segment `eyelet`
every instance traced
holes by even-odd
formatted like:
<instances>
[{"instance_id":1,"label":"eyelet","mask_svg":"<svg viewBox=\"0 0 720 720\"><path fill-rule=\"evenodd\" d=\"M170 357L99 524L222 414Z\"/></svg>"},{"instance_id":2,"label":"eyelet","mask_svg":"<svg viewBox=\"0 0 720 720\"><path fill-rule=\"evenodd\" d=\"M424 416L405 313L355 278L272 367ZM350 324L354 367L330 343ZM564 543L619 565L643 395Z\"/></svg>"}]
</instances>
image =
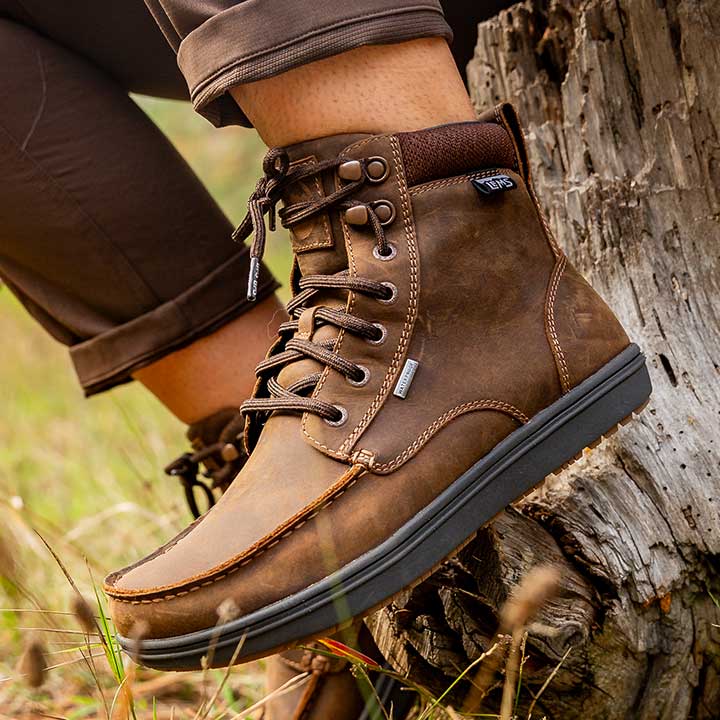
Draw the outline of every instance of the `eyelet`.
<instances>
[{"instance_id":1,"label":"eyelet","mask_svg":"<svg viewBox=\"0 0 720 720\"><path fill-rule=\"evenodd\" d=\"M341 416L338 420L334 421L324 418L323 419L326 424L333 427L339 427L345 424L348 418L348 412L344 407L339 405L333 406L340 412Z\"/></svg>"},{"instance_id":2,"label":"eyelet","mask_svg":"<svg viewBox=\"0 0 720 720\"><path fill-rule=\"evenodd\" d=\"M376 339L366 338L366 342L372 345L380 345L384 343L387 337L387 328L380 323L373 323L374 326L379 329L381 333L380 337Z\"/></svg>"},{"instance_id":3,"label":"eyelet","mask_svg":"<svg viewBox=\"0 0 720 720\"><path fill-rule=\"evenodd\" d=\"M379 303L387 305L394 304L397 299L398 293L397 286L390 282L384 281L380 283L389 289L391 294L389 298L376 298Z\"/></svg>"},{"instance_id":4,"label":"eyelet","mask_svg":"<svg viewBox=\"0 0 720 720\"><path fill-rule=\"evenodd\" d=\"M367 159L366 164L366 175L370 183L380 183L387 179L390 173L389 164L385 158L378 156L374 156ZM371 166L374 172L376 168L379 173L381 174L371 175Z\"/></svg>"},{"instance_id":5,"label":"eyelet","mask_svg":"<svg viewBox=\"0 0 720 720\"><path fill-rule=\"evenodd\" d=\"M382 226L386 226L392 223L396 216L396 212L394 204L388 200L382 199L372 203L372 207Z\"/></svg>"},{"instance_id":6,"label":"eyelet","mask_svg":"<svg viewBox=\"0 0 720 720\"><path fill-rule=\"evenodd\" d=\"M373 256L377 259L381 261L386 262L391 260L395 258L397 254L397 249L395 245L389 242L387 246L389 251L386 255L381 255L376 244L373 248Z\"/></svg>"},{"instance_id":7,"label":"eyelet","mask_svg":"<svg viewBox=\"0 0 720 720\"><path fill-rule=\"evenodd\" d=\"M368 368L362 365L358 365L358 368L363 372L363 377L359 380L355 380L350 377L346 377L347 382L351 385L355 387L362 387L368 383L370 379L370 372Z\"/></svg>"}]
</instances>

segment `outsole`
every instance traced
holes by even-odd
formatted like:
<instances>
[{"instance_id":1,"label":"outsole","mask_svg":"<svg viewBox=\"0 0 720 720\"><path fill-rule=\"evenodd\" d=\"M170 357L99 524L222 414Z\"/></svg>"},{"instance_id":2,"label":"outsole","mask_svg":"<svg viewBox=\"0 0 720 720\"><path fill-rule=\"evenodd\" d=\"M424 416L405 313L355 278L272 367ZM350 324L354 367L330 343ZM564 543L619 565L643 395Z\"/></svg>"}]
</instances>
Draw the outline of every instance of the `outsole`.
<instances>
[{"instance_id":1,"label":"outsole","mask_svg":"<svg viewBox=\"0 0 720 720\"><path fill-rule=\"evenodd\" d=\"M423 582L476 537L478 531L490 524L507 505L520 501L539 488L551 474L557 475L616 432L644 408L651 389L644 358L636 346L631 346L598 372L534 419L518 437L507 439L475 465L490 469L475 471L475 466L454 483L461 488L429 515L417 514L415 527L422 527L424 531L410 530L389 549L382 546L342 570L343 575L323 581L328 590L323 590L319 583L300 594L241 619L238 623L167 639L149 641L149 647L140 649L139 662L160 669L194 669L213 644L218 645L213 666L223 666L237 645L240 631L252 639L238 661L245 662L336 632L359 618L366 617ZM443 544L448 548L436 562L418 572L429 550ZM479 501L496 511L477 522L476 515ZM337 596L346 603L345 617L338 621ZM532 477L542 467L541 480L532 483ZM461 543L453 542L466 531ZM384 595L386 585L395 585ZM553 456L564 461L556 465Z\"/></svg>"}]
</instances>

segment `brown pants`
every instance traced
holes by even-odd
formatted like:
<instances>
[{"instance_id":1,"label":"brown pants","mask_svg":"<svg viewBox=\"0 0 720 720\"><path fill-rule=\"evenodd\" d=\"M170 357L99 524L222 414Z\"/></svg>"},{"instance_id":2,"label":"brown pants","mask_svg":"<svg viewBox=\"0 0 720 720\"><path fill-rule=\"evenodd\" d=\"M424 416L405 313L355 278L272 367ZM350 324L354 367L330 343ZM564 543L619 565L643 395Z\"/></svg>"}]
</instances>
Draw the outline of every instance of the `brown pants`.
<instances>
[{"instance_id":1,"label":"brown pants","mask_svg":"<svg viewBox=\"0 0 720 720\"><path fill-rule=\"evenodd\" d=\"M248 123L226 90L234 85L278 74L299 65L359 46L433 36L452 37L438 0L356 0L352 3L291 0L145 0L83 0L0 0L0 277L44 328L68 347L83 390L89 395L127 381L135 370L211 332L250 308L245 298L248 250L231 242L229 222L173 147L128 97L128 91L192 101L198 110L216 125ZM477 21L508 4L507 0L447 0L446 12L455 32L454 51L461 67L470 56ZM278 285L266 270L259 285L259 300L273 292Z\"/></svg>"}]
</instances>

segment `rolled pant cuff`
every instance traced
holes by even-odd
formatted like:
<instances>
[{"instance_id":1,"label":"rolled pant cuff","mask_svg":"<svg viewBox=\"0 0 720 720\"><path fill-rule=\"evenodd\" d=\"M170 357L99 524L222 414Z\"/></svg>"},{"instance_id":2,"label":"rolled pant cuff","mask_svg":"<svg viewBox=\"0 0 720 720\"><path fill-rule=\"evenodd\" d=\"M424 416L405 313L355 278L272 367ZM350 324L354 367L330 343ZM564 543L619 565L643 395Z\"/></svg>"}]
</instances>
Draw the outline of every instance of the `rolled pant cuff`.
<instances>
[{"instance_id":1,"label":"rolled pant cuff","mask_svg":"<svg viewBox=\"0 0 720 720\"><path fill-rule=\"evenodd\" d=\"M195 109L218 127L231 124L249 124L239 107L227 92L231 87L277 75L295 67L366 45L395 43L425 37L443 37L451 41L453 33L444 18L439 1L395 0L389 8L387 0L358 0L352 3L302 3L291 0L246 0L210 18L184 38L178 51L178 63L187 80Z\"/></svg>"},{"instance_id":2,"label":"rolled pant cuff","mask_svg":"<svg viewBox=\"0 0 720 720\"><path fill-rule=\"evenodd\" d=\"M133 372L213 332L245 312L249 311L256 304L246 299L247 247L217 269L177 297L132 320L70 348L70 355L85 395L91 396L132 380ZM263 269L258 286L257 302L272 294L279 285L268 271Z\"/></svg>"}]
</instances>

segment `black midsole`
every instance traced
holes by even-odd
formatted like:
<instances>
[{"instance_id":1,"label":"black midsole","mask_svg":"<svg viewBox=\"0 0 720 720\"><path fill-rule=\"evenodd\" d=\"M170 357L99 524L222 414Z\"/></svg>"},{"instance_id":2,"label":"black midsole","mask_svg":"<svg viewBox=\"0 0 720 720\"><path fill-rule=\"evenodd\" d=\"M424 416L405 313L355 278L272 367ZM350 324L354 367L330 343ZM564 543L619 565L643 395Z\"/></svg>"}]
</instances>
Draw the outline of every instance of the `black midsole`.
<instances>
[{"instance_id":1,"label":"black midsole","mask_svg":"<svg viewBox=\"0 0 720 720\"><path fill-rule=\"evenodd\" d=\"M610 362L498 444L435 499L383 543L322 580L301 591L226 624L179 636L143 641L140 651L133 642L119 636L119 641L141 664L160 669L197 669L212 645L215 667L229 663L238 643L242 643L238 662L271 653L299 639L320 635L353 618L361 617L425 575L503 509L639 408L650 395L651 387L644 357L637 346L632 344Z\"/></svg>"}]
</instances>

